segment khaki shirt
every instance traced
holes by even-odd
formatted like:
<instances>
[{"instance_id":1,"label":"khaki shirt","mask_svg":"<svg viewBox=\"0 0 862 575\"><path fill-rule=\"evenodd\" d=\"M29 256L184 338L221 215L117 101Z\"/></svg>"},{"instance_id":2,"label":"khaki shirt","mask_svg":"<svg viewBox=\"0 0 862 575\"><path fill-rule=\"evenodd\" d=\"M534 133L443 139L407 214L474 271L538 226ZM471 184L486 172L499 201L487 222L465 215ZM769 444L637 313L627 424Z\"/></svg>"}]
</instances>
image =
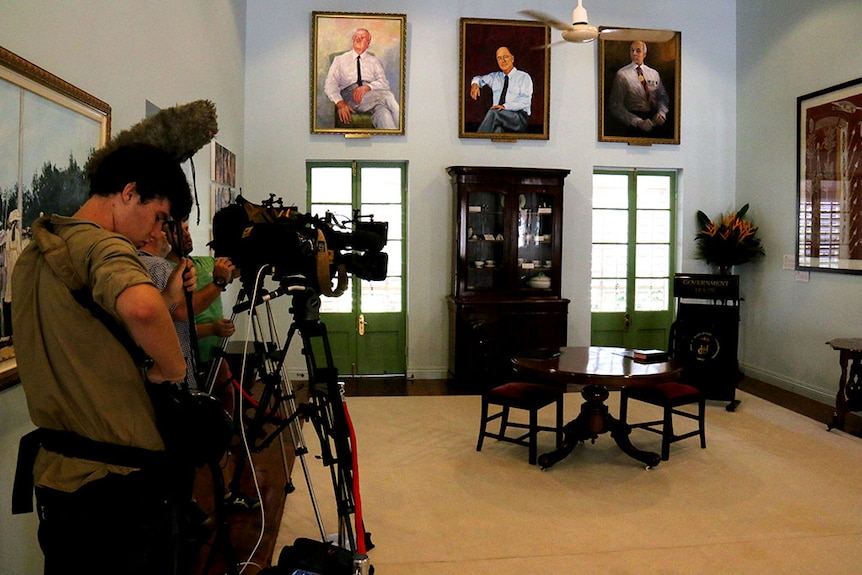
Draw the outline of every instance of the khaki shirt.
<instances>
[{"instance_id":1,"label":"khaki shirt","mask_svg":"<svg viewBox=\"0 0 862 575\"><path fill-rule=\"evenodd\" d=\"M36 426L71 431L94 440L154 450L165 449L156 427L153 408L145 389L143 372L134 362L125 347L113 336L105 325L74 299L70 291L48 265L38 247L65 241L69 251L69 259L77 273L91 289L95 302L121 323L116 307L117 298L127 287L152 281L136 253L135 247L126 237L108 231L89 221L52 215L34 222L34 239L21 254L12 278L15 295L12 306L16 359L31 419ZM132 469L63 456L43 449L37 457L34 473L35 485L71 492L88 482L103 477L108 473L129 473ZM49 219L55 234L45 229L43 221Z\"/></svg>"}]
</instances>

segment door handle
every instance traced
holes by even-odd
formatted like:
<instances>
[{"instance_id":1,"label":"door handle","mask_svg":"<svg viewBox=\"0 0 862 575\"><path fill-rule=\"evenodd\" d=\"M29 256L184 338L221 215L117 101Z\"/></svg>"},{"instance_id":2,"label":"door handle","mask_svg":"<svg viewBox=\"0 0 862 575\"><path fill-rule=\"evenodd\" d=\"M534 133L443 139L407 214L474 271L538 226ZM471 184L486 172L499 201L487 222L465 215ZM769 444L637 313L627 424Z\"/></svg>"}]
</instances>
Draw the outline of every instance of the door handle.
<instances>
[{"instance_id":1,"label":"door handle","mask_svg":"<svg viewBox=\"0 0 862 575\"><path fill-rule=\"evenodd\" d=\"M624 316L624 331L628 331L631 325L631 318L630 314L626 313Z\"/></svg>"},{"instance_id":2,"label":"door handle","mask_svg":"<svg viewBox=\"0 0 862 575\"><path fill-rule=\"evenodd\" d=\"M367 324L366 320L365 322L364 314L359 314L358 321L358 332L360 336L363 336L365 332L365 327Z\"/></svg>"}]
</instances>

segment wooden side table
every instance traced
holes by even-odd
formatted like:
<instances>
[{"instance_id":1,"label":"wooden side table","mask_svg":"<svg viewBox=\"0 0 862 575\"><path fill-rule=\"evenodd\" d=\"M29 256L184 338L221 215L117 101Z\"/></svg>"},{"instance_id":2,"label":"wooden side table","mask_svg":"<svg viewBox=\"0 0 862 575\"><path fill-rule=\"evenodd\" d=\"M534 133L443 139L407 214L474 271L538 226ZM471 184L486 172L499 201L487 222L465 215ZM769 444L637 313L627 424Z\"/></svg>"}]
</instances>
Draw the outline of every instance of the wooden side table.
<instances>
[{"instance_id":1,"label":"wooden side table","mask_svg":"<svg viewBox=\"0 0 862 575\"><path fill-rule=\"evenodd\" d=\"M841 374L832 421L827 427L828 431L834 428L843 430L847 412L854 411L862 411L862 382L860 378L862 372L862 338L839 338L827 342L833 349L840 352L840 358Z\"/></svg>"}]
</instances>

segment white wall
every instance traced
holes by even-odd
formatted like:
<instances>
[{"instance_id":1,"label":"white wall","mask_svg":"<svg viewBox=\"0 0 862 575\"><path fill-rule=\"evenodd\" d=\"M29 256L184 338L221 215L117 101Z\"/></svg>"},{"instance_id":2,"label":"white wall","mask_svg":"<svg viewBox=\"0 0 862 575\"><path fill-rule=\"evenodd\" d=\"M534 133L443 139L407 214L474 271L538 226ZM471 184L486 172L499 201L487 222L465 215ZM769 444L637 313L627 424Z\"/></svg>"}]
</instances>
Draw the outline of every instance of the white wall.
<instances>
[{"instance_id":1,"label":"white wall","mask_svg":"<svg viewBox=\"0 0 862 575\"><path fill-rule=\"evenodd\" d=\"M203 98L212 100L218 109L220 130L216 140L239 154L241 171L244 97L245 0L124 0L52 1L4 0L0 20L0 45L112 105L113 134L144 119L146 99L163 108ZM36 515L10 515L11 486L19 436L31 427L21 386L0 393L0 572L24 575L42 573L42 557L36 539ZM209 221L209 145L195 156L198 190L204 223ZM209 238L209 228L195 229L195 244L201 249Z\"/></svg>"},{"instance_id":2,"label":"white wall","mask_svg":"<svg viewBox=\"0 0 862 575\"><path fill-rule=\"evenodd\" d=\"M817 2L788 0L765 2L739 2L737 12L738 34L737 203L752 202L751 214L762 231L768 256L749 274L746 269L743 285L747 301L743 303L744 324L741 357L748 375L832 404L839 379L838 353L824 343L837 337L859 337L862 332L862 276L830 273L811 273L808 283L794 282L794 272L781 269L783 254L795 254L796 220L797 97L862 76L862 61L858 53L862 2L843 0L824 0Z\"/></svg>"},{"instance_id":3,"label":"white wall","mask_svg":"<svg viewBox=\"0 0 862 575\"><path fill-rule=\"evenodd\" d=\"M736 110L735 1L691 2L687 0L587 2L592 24L671 29L682 31L682 86L681 145L642 147L597 142L597 44L553 46L551 58L550 140L504 143L458 138L459 74L459 17L523 19L517 12L529 5L520 0L478 2L406 0L367 0L340 7L324 1L288 2L277 0L256 0L248 4L248 37L246 79L245 194L253 201L274 193L299 206L305 206L305 161L309 159L409 160L408 221L408 373L418 378L444 377L447 365L447 318L445 298L451 291L453 200L445 168L450 165L487 165L567 168L573 171L566 180L564 210L563 296L572 300L569 311L569 344L588 344L590 324L589 302L591 173L595 166L682 169L680 184L680 269L703 272L702 263L691 261L696 209L714 213L734 208ZM309 51L312 10L336 10L407 14L406 136L350 140L334 135L309 134ZM572 0L543 1L541 9L567 21L575 4ZM295 356L288 365L302 366Z\"/></svg>"}]
</instances>

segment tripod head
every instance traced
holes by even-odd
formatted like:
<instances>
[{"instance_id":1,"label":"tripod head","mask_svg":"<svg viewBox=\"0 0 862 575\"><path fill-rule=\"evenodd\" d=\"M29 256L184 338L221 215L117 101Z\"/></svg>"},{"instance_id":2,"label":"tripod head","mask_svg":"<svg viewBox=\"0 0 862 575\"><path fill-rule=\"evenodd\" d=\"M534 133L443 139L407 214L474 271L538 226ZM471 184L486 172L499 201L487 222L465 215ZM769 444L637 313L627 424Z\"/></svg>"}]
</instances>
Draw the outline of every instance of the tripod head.
<instances>
[{"instance_id":1,"label":"tripod head","mask_svg":"<svg viewBox=\"0 0 862 575\"><path fill-rule=\"evenodd\" d=\"M290 309L295 322L301 324L320 321L320 312L321 302L319 292L309 285L308 279L303 274L283 275L279 280L279 286L274 290L269 290L258 288L254 298L247 295L255 291L254 286L249 286L247 282L243 282L243 287L238 298L238 302L233 309L234 313L240 313L284 295L292 295L292 305ZM271 267L267 266L261 275L271 274Z\"/></svg>"}]
</instances>

